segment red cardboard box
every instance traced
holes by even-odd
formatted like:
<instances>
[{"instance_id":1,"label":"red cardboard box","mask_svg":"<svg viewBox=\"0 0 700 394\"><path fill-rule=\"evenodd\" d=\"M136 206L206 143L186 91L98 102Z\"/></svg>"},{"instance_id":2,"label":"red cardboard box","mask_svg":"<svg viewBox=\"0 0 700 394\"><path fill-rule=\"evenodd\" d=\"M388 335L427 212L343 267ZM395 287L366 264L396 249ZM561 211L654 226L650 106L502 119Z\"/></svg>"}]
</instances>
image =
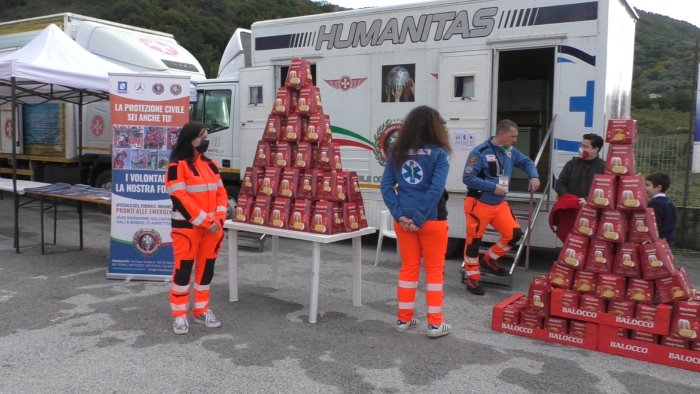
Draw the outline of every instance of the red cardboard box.
<instances>
[{"instance_id":1,"label":"red cardboard box","mask_svg":"<svg viewBox=\"0 0 700 394\"><path fill-rule=\"evenodd\" d=\"M635 159L633 147L632 145L610 145L606 159L605 170L605 174L618 175L633 175L635 172Z\"/></svg>"},{"instance_id":2,"label":"red cardboard box","mask_svg":"<svg viewBox=\"0 0 700 394\"><path fill-rule=\"evenodd\" d=\"M628 145L636 143L637 135L636 120L632 119L609 119L606 134L606 142L613 144L626 144Z\"/></svg>"},{"instance_id":3,"label":"red cardboard box","mask_svg":"<svg viewBox=\"0 0 700 394\"><path fill-rule=\"evenodd\" d=\"M281 133L284 127L284 122L282 117L278 115L270 115L266 124L263 134L263 140L273 142L279 141L280 139Z\"/></svg>"},{"instance_id":4,"label":"red cardboard box","mask_svg":"<svg viewBox=\"0 0 700 394\"><path fill-rule=\"evenodd\" d=\"M274 157L272 164L274 166L281 167L283 168L291 165L291 161L293 149L293 144L286 141L283 141L278 144Z\"/></svg>"},{"instance_id":5,"label":"red cardboard box","mask_svg":"<svg viewBox=\"0 0 700 394\"><path fill-rule=\"evenodd\" d=\"M252 213L250 216L250 223L260 225L268 225L267 220L269 217L270 210L272 198L267 195L259 195L255 198L255 202L252 209Z\"/></svg>"},{"instance_id":6,"label":"red cardboard box","mask_svg":"<svg viewBox=\"0 0 700 394\"><path fill-rule=\"evenodd\" d=\"M255 196L264 176L264 168L256 167L247 167L245 171L239 194L244 194L248 195Z\"/></svg>"},{"instance_id":7,"label":"red cardboard box","mask_svg":"<svg viewBox=\"0 0 700 394\"><path fill-rule=\"evenodd\" d=\"M632 278L641 278L642 273L641 270L641 262L639 254L639 245L633 242L628 242L617 245L617 248L613 265L613 273L619 275L626 276Z\"/></svg>"},{"instance_id":8,"label":"red cardboard box","mask_svg":"<svg viewBox=\"0 0 700 394\"><path fill-rule=\"evenodd\" d=\"M317 199L322 200L333 200L333 194L335 181L336 177L334 172L328 171L323 171L318 178Z\"/></svg>"},{"instance_id":9,"label":"red cardboard box","mask_svg":"<svg viewBox=\"0 0 700 394\"><path fill-rule=\"evenodd\" d=\"M642 264L642 268L643 278L648 280L665 278L671 275L676 269L672 254L665 239L660 239L650 244L643 244L640 255Z\"/></svg>"},{"instance_id":10,"label":"red cardboard box","mask_svg":"<svg viewBox=\"0 0 700 394\"><path fill-rule=\"evenodd\" d=\"M646 201L647 197L644 185L644 177L637 175L630 175L628 176L621 176L618 183L617 209L627 210L634 209L646 209L647 205Z\"/></svg>"},{"instance_id":11,"label":"red cardboard box","mask_svg":"<svg viewBox=\"0 0 700 394\"><path fill-rule=\"evenodd\" d=\"M656 220L654 211L651 207L644 210L631 212L629 222L629 235L628 239L630 242L645 243L654 242L659 239L658 230L656 224Z\"/></svg>"},{"instance_id":12,"label":"red cardboard box","mask_svg":"<svg viewBox=\"0 0 700 394\"><path fill-rule=\"evenodd\" d=\"M584 236L570 233L567 238L560 252L558 261L576 269L583 269L588 247L589 239Z\"/></svg>"},{"instance_id":13,"label":"red cardboard box","mask_svg":"<svg viewBox=\"0 0 700 394\"><path fill-rule=\"evenodd\" d=\"M674 308L670 334L685 340L697 342L700 336L700 300L693 300L681 301L677 302Z\"/></svg>"},{"instance_id":14,"label":"red cardboard box","mask_svg":"<svg viewBox=\"0 0 700 394\"><path fill-rule=\"evenodd\" d=\"M585 261L585 265L584 270L589 272L602 273L608 273L612 272L613 260L612 244L610 242L597 240L592 240L589 244L588 251L588 255Z\"/></svg>"},{"instance_id":15,"label":"red cardboard box","mask_svg":"<svg viewBox=\"0 0 700 394\"><path fill-rule=\"evenodd\" d=\"M636 303L629 301L610 301L607 309L607 313L617 316L629 317L630 318L634 317Z\"/></svg>"},{"instance_id":16,"label":"red cardboard box","mask_svg":"<svg viewBox=\"0 0 700 394\"><path fill-rule=\"evenodd\" d=\"M643 342L648 343L658 344L659 342L660 335L636 330L632 330L630 335L630 339Z\"/></svg>"},{"instance_id":17,"label":"red cardboard box","mask_svg":"<svg viewBox=\"0 0 700 394\"><path fill-rule=\"evenodd\" d=\"M547 277L545 276L537 276L532 279L530 284L528 298L528 307L538 311L539 316L543 317L547 317L549 314L551 286Z\"/></svg>"},{"instance_id":18,"label":"red cardboard box","mask_svg":"<svg viewBox=\"0 0 700 394\"><path fill-rule=\"evenodd\" d=\"M297 191L297 198L313 200L316 199L318 183L323 174L320 170L310 169L299 175L299 185Z\"/></svg>"},{"instance_id":19,"label":"red cardboard box","mask_svg":"<svg viewBox=\"0 0 700 394\"><path fill-rule=\"evenodd\" d=\"M271 148L272 146L270 142L262 140L258 142L254 159L253 164L256 167L267 167L271 165Z\"/></svg>"},{"instance_id":20,"label":"red cardboard box","mask_svg":"<svg viewBox=\"0 0 700 394\"><path fill-rule=\"evenodd\" d=\"M357 173L353 171L346 171L347 178L346 182L348 186L349 197L348 201L353 202L362 201L362 196Z\"/></svg>"},{"instance_id":21,"label":"red cardboard box","mask_svg":"<svg viewBox=\"0 0 700 394\"><path fill-rule=\"evenodd\" d=\"M356 204L354 203L342 203L343 213L343 219L345 227L345 230L349 232L352 231L358 230L360 227L359 219Z\"/></svg>"},{"instance_id":22,"label":"red cardboard box","mask_svg":"<svg viewBox=\"0 0 700 394\"><path fill-rule=\"evenodd\" d=\"M621 276L610 274L599 274L597 279L596 294L600 299L619 301L623 301L625 296L625 292L626 278Z\"/></svg>"},{"instance_id":23,"label":"red cardboard box","mask_svg":"<svg viewBox=\"0 0 700 394\"><path fill-rule=\"evenodd\" d=\"M625 212L608 210L603 210L599 223L596 239L609 242L622 243L626 242L628 220Z\"/></svg>"},{"instance_id":24,"label":"red cardboard box","mask_svg":"<svg viewBox=\"0 0 700 394\"><path fill-rule=\"evenodd\" d=\"M561 294L561 301L563 307L574 308L579 308L580 296L578 292L568 290L564 290Z\"/></svg>"},{"instance_id":25,"label":"red cardboard box","mask_svg":"<svg viewBox=\"0 0 700 394\"><path fill-rule=\"evenodd\" d=\"M275 197L271 210L269 220L268 222L270 226L278 228L287 228L290 211L291 204L291 200L287 198L279 197Z\"/></svg>"},{"instance_id":26,"label":"red cardboard box","mask_svg":"<svg viewBox=\"0 0 700 394\"><path fill-rule=\"evenodd\" d=\"M356 205L359 217L360 228L364 228L368 227L368 224L365 212L364 204L363 201L359 201L355 203L357 204Z\"/></svg>"},{"instance_id":27,"label":"red cardboard box","mask_svg":"<svg viewBox=\"0 0 700 394\"><path fill-rule=\"evenodd\" d=\"M314 86L306 86L300 90L298 102L298 105L296 109L299 114L309 115L318 112L317 104L321 99L316 97L316 90Z\"/></svg>"},{"instance_id":28,"label":"red cardboard box","mask_svg":"<svg viewBox=\"0 0 700 394\"><path fill-rule=\"evenodd\" d=\"M271 113L274 114L286 116L290 114L291 108L291 92L285 87L278 87L275 100Z\"/></svg>"},{"instance_id":29,"label":"red cardboard box","mask_svg":"<svg viewBox=\"0 0 700 394\"><path fill-rule=\"evenodd\" d=\"M302 169L310 169L312 162L312 145L308 142L303 141L298 144L295 156L295 159L292 165L297 168Z\"/></svg>"},{"instance_id":30,"label":"red cardboard box","mask_svg":"<svg viewBox=\"0 0 700 394\"><path fill-rule=\"evenodd\" d=\"M690 341L678 336L674 335L670 335L666 336L661 336L661 345L666 346L682 349L690 349Z\"/></svg>"},{"instance_id":31,"label":"red cardboard box","mask_svg":"<svg viewBox=\"0 0 700 394\"><path fill-rule=\"evenodd\" d=\"M283 169L280 184L278 190L278 196L289 198L296 198L296 194L298 186L299 174L299 169L295 168L287 167Z\"/></svg>"},{"instance_id":32,"label":"red cardboard box","mask_svg":"<svg viewBox=\"0 0 700 394\"><path fill-rule=\"evenodd\" d=\"M597 279L597 274L595 273L580 270L576 272L576 273L572 288L574 290L580 293L595 293L596 289Z\"/></svg>"},{"instance_id":33,"label":"red cardboard box","mask_svg":"<svg viewBox=\"0 0 700 394\"><path fill-rule=\"evenodd\" d=\"M626 299L630 301L651 304L654 302L654 282L636 278L630 278L627 285L626 295Z\"/></svg>"},{"instance_id":34,"label":"red cardboard box","mask_svg":"<svg viewBox=\"0 0 700 394\"><path fill-rule=\"evenodd\" d=\"M323 113L323 108L320 89L318 86L313 86L314 90L315 90L314 95L316 102L316 113Z\"/></svg>"},{"instance_id":35,"label":"red cardboard box","mask_svg":"<svg viewBox=\"0 0 700 394\"><path fill-rule=\"evenodd\" d=\"M288 228L300 231L309 231L310 225L310 220L312 212L312 201L307 199L296 199L293 203L291 210Z\"/></svg>"},{"instance_id":36,"label":"red cardboard box","mask_svg":"<svg viewBox=\"0 0 700 394\"><path fill-rule=\"evenodd\" d=\"M571 267L567 265L560 262L555 262L550 270L550 279L552 286L553 286L565 289L569 289L573 281L574 277L575 270Z\"/></svg>"},{"instance_id":37,"label":"red cardboard box","mask_svg":"<svg viewBox=\"0 0 700 394\"><path fill-rule=\"evenodd\" d=\"M684 268L681 268L671 273L672 274L668 277L655 280L660 303L669 303L675 301L683 301L688 299L691 294L691 289L688 277Z\"/></svg>"},{"instance_id":38,"label":"red cardboard box","mask_svg":"<svg viewBox=\"0 0 700 394\"><path fill-rule=\"evenodd\" d=\"M278 167L267 167L264 174L263 178L258 190L258 195L263 194L269 196L273 196L277 195L281 174L282 168Z\"/></svg>"},{"instance_id":39,"label":"red cardboard box","mask_svg":"<svg viewBox=\"0 0 700 394\"><path fill-rule=\"evenodd\" d=\"M328 201L317 201L313 209L311 224L311 232L323 234L332 234L334 229L333 216L333 208L335 203Z\"/></svg>"},{"instance_id":40,"label":"red cardboard box","mask_svg":"<svg viewBox=\"0 0 700 394\"><path fill-rule=\"evenodd\" d=\"M526 306L521 310L520 317L520 325L524 327L542 329L543 327L544 318L540 316L539 312L536 310Z\"/></svg>"},{"instance_id":41,"label":"red cardboard box","mask_svg":"<svg viewBox=\"0 0 700 394\"><path fill-rule=\"evenodd\" d=\"M545 325L545 330L551 332L562 334L568 334L568 323L567 319L549 316L546 320Z\"/></svg>"},{"instance_id":42,"label":"red cardboard box","mask_svg":"<svg viewBox=\"0 0 700 394\"><path fill-rule=\"evenodd\" d=\"M311 68L309 63L307 60L300 58L294 58L291 62L285 81L285 86L296 89L305 86L313 84L313 81L311 75Z\"/></svg>"},{"instance_id":43,"label":"red cardboard box","mask_svg":"<svg viewBox=\"0 0 700 394\"><path fill-rule=\"evenodd\" d=\"M339 171L334 173L334 177L333 194L332 200L339 202L345 202L349 200L349 192L347 180L348 180L346 172Z\"/></svg>"},{"instance_id":44,"label":"red cardboard box","mask_svg":"<svg viewBox=\"0 0 700 394\"><path fill-rule=\"evenodd\" d=\"M575 223L573 230L576 233L590 238L594 237L597 226L598 220L598 212L596 208L589 205L584 205L579 211L576 218Z\"/></svg>"},{"instance_id":45,"label":"red cardboard box","mask_svg":"<svg viewBox=\"0 0 700 394\"><path fill-rule=\"evenodd\" d=\"M587 202L594 207L599 208L611 208L615 207L616 185L616 177L613 175L595 174L588 198Z\"/></svg>"},{"instance_id":46,"label":"red cardboard box","mask_svg":"<svg viewBox=\"0 0 700 394\"><path fill-rule=\"evenodd\" d=\"M570 312L574 314L581 314L581 319L585 316L595 316L591 314L601 314L605 312L606 308L605 300L598 297L594 294L584 294L580 296L579 309L586 312L580 312L574 311Z\"/></svg>"},{"instance_id":47,"label":"red cardboard box","mask_svg":"<svg viewBox=\"0 0 700 394\"><path fill-rule=\"evenodd\" d=\"M336 203L333 207L333 234L345 232L345 227L343 217L343 208L340 204Z\"/></svg>"},{"instance_id":48,"label":"red cardboard box","mask_svg":"<svg viewBox=\"0 0 700 394\"><path fill-rule=\"evenodd\" d=\"M248 223L250 215L254 201L254 197L246 194L239 193L238 200L234 211L233 220L237 222Z\"/></svg>"},{"instance_id":49,"label":"red cardboard box","mask_svg":"<svg viewBox=\"0 0 700 394\"><path fill-rule=\"evenodd\" d=\"M340 150L338 145L334 143L330 142L322 142L319 146L318 154L317 163L318 168L325 170L342 170L342 162L340 156Z\"/></svg>"},{"instance_id":50,"label":"red cardboard box","mask_svg":"<svg viewBox=\"0 0 700 394\"><path fill-rule=\"evenodd\" d=\"M284 140L295 142L299 141L302 135L303 131L302 120L302 116L295 113L288 116L287 119L285 130L282 136Z\"/></svg>"}]
</instances>

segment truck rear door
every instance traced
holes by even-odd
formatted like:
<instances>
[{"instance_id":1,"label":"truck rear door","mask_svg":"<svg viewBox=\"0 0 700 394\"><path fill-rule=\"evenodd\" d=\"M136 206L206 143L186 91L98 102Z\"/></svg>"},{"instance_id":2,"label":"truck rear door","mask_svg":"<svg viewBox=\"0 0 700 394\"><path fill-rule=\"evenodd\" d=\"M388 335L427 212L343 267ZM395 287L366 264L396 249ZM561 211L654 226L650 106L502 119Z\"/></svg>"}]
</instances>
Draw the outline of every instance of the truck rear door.
<instances>
[{"instance_id":1,"label":"truck rear door","mask_svg":"<svg viewBox=\"0 0 700 394\"><path fill-rule=\"evenodd\" d=\"M239 108L240 112L240 134L241 170L253 163L255 148L263 133L264 126L271 111L276 92L275 66L266 66L241 69L240 76Z\"/></svg>"}]
</instances>

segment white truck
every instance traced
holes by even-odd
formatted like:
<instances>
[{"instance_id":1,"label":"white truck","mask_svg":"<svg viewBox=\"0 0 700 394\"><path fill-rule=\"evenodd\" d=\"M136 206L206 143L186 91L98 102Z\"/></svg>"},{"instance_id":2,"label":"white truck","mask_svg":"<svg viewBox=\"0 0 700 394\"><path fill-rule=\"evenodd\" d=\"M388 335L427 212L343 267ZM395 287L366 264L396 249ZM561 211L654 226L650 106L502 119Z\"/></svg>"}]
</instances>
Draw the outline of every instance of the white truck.
<instances>
[{"instance_id":1,"label":"white truck","mask_svg":"<svg viewBox=\"0 0 700 394\"><path fill-rule=\"evenodd\" d=\"M18 174L37 181L52 182L85 183L109 188L111 184L111 127L108 101L84 105L83 111L82 157L80 153L78 130L78 109L76 105L53 102L32 106L23 106L19 112L18 131L20 136L17 156ZM55 24L84 48L93 53L136 72L155 74L188 74L192 80L204 79L205 75L200 64L191 53L177 43L171 34L111 22L69 13L53 15L0 23L0 57L25 45L50 24ZM11 162L12 140L10 136L11 118L10 104L2 104L0 108L0 125L4 132L0 136L0 173L11 173ZM83 168L82 174L77 168Z\"/></svg>"},{"instance_id":2,"label":"white truck","mask_svg":"<svg viewBox=\"0 0 700 394\"><path fill-rule=\"evenodd\" d=\"M320 87L324 113L330 115L334 141L341 143L343 166L359 174L370 225L377 227L384 205L378 188L383 171L384 153L403 117L418 104L435 107L446 120L454 152L448 181L450 237L465 239L463 167L472 147L492 136L498 119L510 118L521 126L517 148L534 158L539 155L538 168L543 187L535 198L538 203L553 197L552 184L566 162L576 154L582 134L593 132L603 135L608 119L629 117L635 26L638 17L628 1L618 0L474 0L470 1L435 1L409 5L355 10L253 23L251 32L239 31L234 34L222 59L218 79L197 82L198 97L192 116L209 125L210 152L222 165L228 186L235 190L240 173L253 162L253 152L269 113L277 87L282 85L291 59L298 56L310 60L315 84ZM539 213L530 236L532 245L546 247L560 246L547 221L547 203L532 211ZM516 212L527 213L529 205L525 173L515 174L508 197ZM527 214L519 216L525 229Z\"/></svg>"}]
</instances>

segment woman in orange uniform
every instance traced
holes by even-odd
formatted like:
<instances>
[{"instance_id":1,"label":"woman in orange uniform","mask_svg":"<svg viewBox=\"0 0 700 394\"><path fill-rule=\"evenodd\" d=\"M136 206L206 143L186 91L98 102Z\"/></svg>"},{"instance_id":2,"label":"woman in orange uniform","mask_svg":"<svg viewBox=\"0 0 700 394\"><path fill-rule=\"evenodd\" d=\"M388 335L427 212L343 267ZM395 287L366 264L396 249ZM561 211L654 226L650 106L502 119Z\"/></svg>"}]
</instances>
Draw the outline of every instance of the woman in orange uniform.
<instances>
[{"instance_id":1,"label":"woman in orange uniform","mask_svg":"<svg viewBox=\"0 0 700 394\"><path fill-rule=\"evenodd\" d=\"M398 317L395 330L402 332L415 327L419 322L413 316L421 260L423 260L426 274L426 295L428 328L427 335L434 338L449 334L451 325L444 323L443 311L444 260L448 238L448 227L445 209L438 209L446 183L449 166L449 155L451 151L448 135L441 117L437 111L427 106L420 106L411 111L406 117L391 150L381 181L381 190L384 201L393 216L402 262L398 280Z\"/></svg>"},{"instance_id":2,"label":"woman in orange uniform","mask_svg":"<svg viewBox=\"0 0 700 394\"><path fill-rule=\"evenodd\" d=\"M220 250L223 234L223 223L226 217L227 207L227 195L217 168L217 164L204 155L209 144L207 131L202 123L190 122L184 125L173 148L165 182L173 204L171 237L173 241L174 263L170 294L171 313L173 318L173 329L176 334L187 334L189 329L188 315L190 291L190 280L193 266L195 270L194 296L195 300L193 309L194 321L211 328L219 327L221 323L210 309L209 302L210 284L213 276L215 260Z\"/></svg>"}]
</instances>

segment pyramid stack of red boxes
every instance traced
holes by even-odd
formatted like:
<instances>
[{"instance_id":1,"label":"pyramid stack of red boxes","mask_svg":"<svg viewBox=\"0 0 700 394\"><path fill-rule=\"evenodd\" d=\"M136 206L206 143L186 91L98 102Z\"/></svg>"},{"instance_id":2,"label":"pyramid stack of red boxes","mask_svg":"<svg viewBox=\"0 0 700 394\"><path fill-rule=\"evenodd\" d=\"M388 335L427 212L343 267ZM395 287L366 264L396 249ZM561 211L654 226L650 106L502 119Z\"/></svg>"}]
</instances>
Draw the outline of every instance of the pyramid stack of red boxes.
<instances>
[{"instance_id":1,"label":"pyramid stack of red boxes","mask_svg":"<svg viewBox=\"0 0 700 394\"><path fill-rule=\"evenodd\" d=\"M634 143L636 139L636 121L628 119L609 120L605 141L609 144L604 174L595 176L586 204L579 212L572 231L564 243L558 258L547 275L535 277L532 281L527 295L517 293L494 307L493 330L510 333L692 370L700 371L700 299L691 287L685 269L676 267L673 255L666 241L659 238L653 209L647 207L643 176L635 174Z\"/></svg>"},{"instance_id":2,"label":"pyramid stack of red boxes","mask_svg":"<svg viewBox=\"0 0 700 394\"><path fill-rule=\"evenodd\" d=\"M262 139L258 141L252 167L246 167L234 216L234 221L285 229L324 234L331 234L353 231L367 226L364 205L356 172L343 170L339 146L332 141L329 115L323 113L319 87L314 86L309 62L298 58L292 60L284 86L278 88L273 107L263 132Z\"/></svg>"}]
</instances>

